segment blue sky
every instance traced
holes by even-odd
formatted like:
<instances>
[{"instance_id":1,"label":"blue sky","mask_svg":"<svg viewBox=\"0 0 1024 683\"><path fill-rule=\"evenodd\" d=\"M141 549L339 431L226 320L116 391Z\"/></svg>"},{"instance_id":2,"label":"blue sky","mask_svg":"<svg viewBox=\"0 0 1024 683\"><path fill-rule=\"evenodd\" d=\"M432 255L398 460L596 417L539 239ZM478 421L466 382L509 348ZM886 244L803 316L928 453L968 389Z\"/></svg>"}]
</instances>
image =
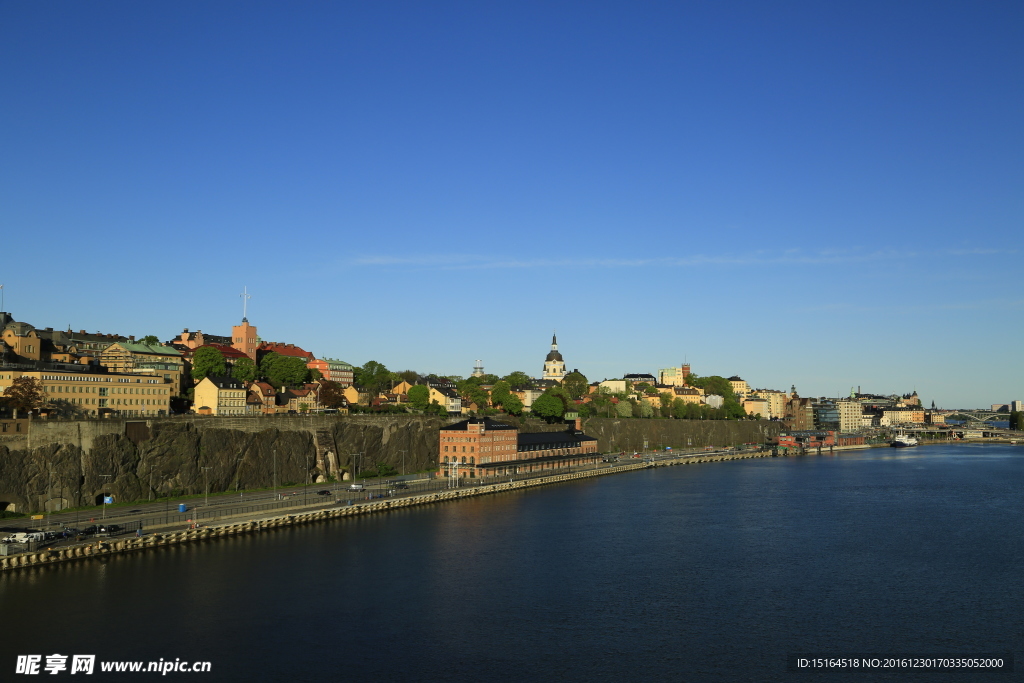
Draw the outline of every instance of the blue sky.
<instances>
[{"instance_id":1,"label":"blue sky","mask_svg":"<svg viewBox=\"0 0 1024 683\"><path fill-rule=\"evenodd\" d=\"M973 406L1024 398L1022 269L1024 4L1016 3L590 2L12 3L0 4L0 279L11 314L37 325L172 338L185 327L223 334L240 318L243 285L252 293L248 316L266 340L293 342L321 355L447 374L468 374L477 358L499 375L519 369L538 375L554 329L567 363L596 380L688 362L698 374L739 374L757 387L797 388L802 395L912 391L941 406Z\"/></svg>"}]
</instances>

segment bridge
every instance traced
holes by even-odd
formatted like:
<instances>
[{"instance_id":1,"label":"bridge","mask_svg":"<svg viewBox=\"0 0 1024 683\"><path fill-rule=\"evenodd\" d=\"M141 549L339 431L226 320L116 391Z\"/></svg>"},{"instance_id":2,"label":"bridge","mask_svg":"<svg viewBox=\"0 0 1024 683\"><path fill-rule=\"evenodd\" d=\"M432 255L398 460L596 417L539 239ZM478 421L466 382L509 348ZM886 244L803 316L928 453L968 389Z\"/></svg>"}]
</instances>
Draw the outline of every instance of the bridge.
<instances>
[{"instance_id":1,"label":"bridge","mask_svg":"<svg viewBox=\"0 0 1024 683\"><path fill-rule=\"evenodd\" d=\"M1009 414L987 410L962 410L946 415L946 419L961 420L969 424L978 424L987 425L992 422L1009 420Z\"/></svg>"}]
</instances>

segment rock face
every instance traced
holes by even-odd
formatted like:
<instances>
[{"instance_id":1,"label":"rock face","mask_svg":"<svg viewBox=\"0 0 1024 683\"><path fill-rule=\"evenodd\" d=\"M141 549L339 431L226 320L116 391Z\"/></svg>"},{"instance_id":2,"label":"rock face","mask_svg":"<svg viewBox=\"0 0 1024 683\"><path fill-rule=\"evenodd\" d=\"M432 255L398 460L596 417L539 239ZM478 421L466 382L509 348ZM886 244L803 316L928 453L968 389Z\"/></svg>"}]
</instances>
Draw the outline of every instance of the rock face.
<instances>
[{"instance_id":1,"label":"rock face","mask_svg":"<svg viewBox=\"0 0 1024 683\"><path fill-rule=\"evenodd\" d=\"M401 472L423 471L437 466L438 429L452 420L430 416L364 416L360 415L263 418L170 418L139 421L109 420L75 423L34 421L28 438L0 441L0 511L12 504L19 513L101 503L103 494L114 496L116 501L143 500L149 497L210 492L271 486L275 481L282 486L350 477L352 472L374 470L379 462ZM598 439L602 451L642 448L645 438L649 446L668 445L675 447L717 446L762 441L779 431L779 422L727 422L593 418L584 423L584 431ZM519 424L523 432L558 431L566 427L532 420L508 420Z\"/></svg>"}]
</instances>

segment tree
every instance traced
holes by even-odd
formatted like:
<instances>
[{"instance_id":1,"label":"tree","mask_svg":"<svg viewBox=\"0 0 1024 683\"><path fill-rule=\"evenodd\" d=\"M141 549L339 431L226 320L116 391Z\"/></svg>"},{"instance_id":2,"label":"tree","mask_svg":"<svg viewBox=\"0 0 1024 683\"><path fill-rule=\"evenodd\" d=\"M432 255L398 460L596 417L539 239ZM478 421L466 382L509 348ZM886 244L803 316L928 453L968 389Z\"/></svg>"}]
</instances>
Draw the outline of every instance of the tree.
<instances>
[{"instance_id":1,"label":"tree","mask_svg":"<svg viewBox=\"0 0 1024 683\"><path fill-rule=\"evenodd\" d=\"M445 406L440 404L435 398L425 412L435 414L442 416L447 416L448 412Z\"/></svg>"},{"instance_id":2,"label":"tree","mask_svg":"<svg viewBox=\"0 0 1024 683\"><path fill-rule=\"evenodd\" d=\"M368 391L372 400L378 396L385 387L389 387L391 380L391 373L384 365L374 360L370 360L361 367L355 369L355 383Z\"/></svg>"},{"instance_id":3,"label":"tree","mask_svg":"<svg viewBox=\"0 0 1024 683\"><path fill-rule=\"evenodd\" d=\"M618 417L628 418L633 416L633 406L629 401L621 400L615 406L616 413Z\"/></svg>"},{"instance_id":4,"label":"tree","mask_svg":"<svg viewBox=\"0 0 1024 683\"><path fill-rule=\"evenodd\" d=\"M589 384L587 378L581 373L575 370L569 373L563 378L561 386L572 399L579 399L588 394L589 390Z\"/></svg>"},{"instance_id":5,"label":"tree","mask_svg":"<svg viewBox=\"0 0 1024 683\"><path fill-rule=\"evenodd\" d=\"M413 408L420 410L426 410L429 404L429 398L430 394L428 386L422 385L417 385L410 388L407 393L409 401Z\"/></svg>"},{"instance_id":6,"label":"tree","mask_svg":"<svg viewBox=\"0 0 1024 683\"><path fill-rule=\"evenodd\" d=\"M1009 429L1017 431L1024 431L1024 412L1018 411L1014 411L1010 413L1009 424Z\"/></svg>"},{"instance_id":7,"label":"tree","mask_svg":"<svg viewBox=\"0 0 1024 683\"><path fill-rule=\"evenodd\" d=\"M533 402L531 409L532 413L550 422L561 419L565 411L565 406L561 399L554 395L550 391L544 393Z\"/></svg>"},{"instance_id":8,"label":"tree","mask_svg":"<svg viewBox=\"0 0 1024 683\"><path fill-rule=\"evenodd\" d=\"M522 414L524 407L522 400L516 394L509 394L502 404L502 407L507 414L518 415Z\"/></svg>"},{"instance_id":9,"label":"tree","mask_svg":"<svg viewBox=\"0 0 1024 683\"><path fill-rule=\"evenodd\" d=\"M500 406L504 404L508 397L512 395L510 391L510 385L505 380L500 380L493 385L491 392L491 403L496 406Z\"/></svg>"},{"instance_id":10,"label":"tree","mask_svg":"<svg viewBox=\"0 0 1024 683\"><path fill-rule=\"evenodd\" d=\"M234 378L243 382L252 382L258 377L258 369L252 358L246 357L239 359L235 362L231 373Z\"/></svg>"},{"instance_id":11,"label":"tree","mask_svg":"<svg viewBox=\"0 0 1024 683\"><path fill-rule=\"evenodd\" d=\"M646 401L642 400L637 406L637 412L639 417L644 418L649 418L653 417L654 411L652 406Z\"/></svg>"},{"instance_id":12,"label":"tree","mask_svg":"<svg viewBox=\"0 0 1024 683\"><path fill-rule=\"evenodd\" d=\"M11 408L16 410L31 411L40 408L46 400L43 384L41 380L29 377L20 377L15 379L2 395Z\"/></svg>"},{"instance_id":13,"label":"tree","mask_svg":"<svg viewBox=\"0 0 1024 683\"><path fill-rule=\"evenodd\" d=\"M322 379L323 375L319 369L311 368L313 369L308 369L308 381L313 382Z\"/></svg>"},{"instance_id":14,"label":"tree","mask_svg":"<svg viewBox=\"0 0 1024 683\"><path fill-rule=\"evenodd\" d=\"M196 350L192 357L192 377L197 383L209 375L219 376L223 376L227 374L227 367L226 362L222 354L217 348L210 346L202 346Z\"/></svg>"},{"instance_id":15,"label":"tree","mask_svg":"<svg viewBox=\"0 0 1024 683\"><path fill-rule=\"evenodd\" d=\"M346 403L342 385L336 381L320 379L319 400L321 404L329 408L338 408L343 407Z\"/></svg>"},{"instance_id":16,"label":"tree","mask_svg":"<svg viewBox=\"0 0 1024 683\"><path fill-rule=\"evenodd\" d=\"M160 342L157 336L153 335L149 335L142 337L139 341L140 344L151 345L160 345Z\"/></svg>"},{"instance_id":17,"label":"tree","mask_svg":"<svg viewBox=\"0 0 1024 683\"><path fill-rule=\"evenodd\" d=\"M411 370L403 370L395 374L402 380L409 382L410 384L414 384L419 381L420 378L418 372Z\"/></svg>"},{"instance_id":18,"label":"tree","mask_svg":"<svg viewBox=\"0 0 1024 683\"><path fill-rule=\"evenodd\" d=\"M507 382L511 388L515 388L530 385L532 382L532 378L524 372L520 371L515 371L501 379Z\"/></svg>"},{"instance_id":19,"label":"tree","mask_svg":"<svg viewBox=\"0 0 1024 683\"><path fill-rule=\"evenodd\" d=\"M309 380L309 370L304 362L300 357L282 355L275 352L271 352L265 355L261 360L259 368L261 375L276 388L283 386L300 386Z\"/></svg>"}]
</instances>

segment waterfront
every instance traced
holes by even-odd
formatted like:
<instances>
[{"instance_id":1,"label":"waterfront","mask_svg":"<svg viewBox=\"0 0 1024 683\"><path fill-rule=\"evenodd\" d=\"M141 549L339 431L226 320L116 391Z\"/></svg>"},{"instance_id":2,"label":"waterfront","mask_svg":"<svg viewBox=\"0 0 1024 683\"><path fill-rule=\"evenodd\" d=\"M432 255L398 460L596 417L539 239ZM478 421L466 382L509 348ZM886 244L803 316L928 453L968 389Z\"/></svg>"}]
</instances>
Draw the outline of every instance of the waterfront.
<instances>
[{"instance_id":1,"label":"waterfront","mask_svg":"<svg viewBox=\"0 0 1024 683\"><path fill-rule=\"evenodd\" d=\"M0 604L8 621L1 665L12 667L15 654L92 653L105 660L189 659L214 663L207 680L329 680L352 677L399 680L814 680L817 674L786 673L785 655L792 652L967 653L1022 651L1023 510L1024 448L960 444L792 458L760 459L656 469L412 510L235 538L199 547L187 547L0 575ZM962 674L927 673L927 680L965 680Z\"/></svg>"}]
</instances>

